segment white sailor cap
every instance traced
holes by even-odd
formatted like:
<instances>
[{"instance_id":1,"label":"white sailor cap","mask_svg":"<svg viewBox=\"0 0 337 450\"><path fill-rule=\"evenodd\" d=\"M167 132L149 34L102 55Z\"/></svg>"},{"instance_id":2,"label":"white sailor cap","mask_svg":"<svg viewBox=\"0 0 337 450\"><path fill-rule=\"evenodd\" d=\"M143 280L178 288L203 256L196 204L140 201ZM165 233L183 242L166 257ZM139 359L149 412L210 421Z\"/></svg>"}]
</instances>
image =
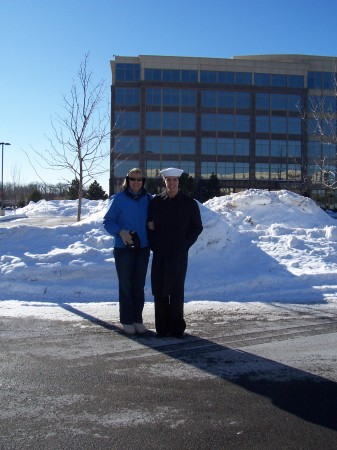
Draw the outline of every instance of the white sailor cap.
<instances>
[{"instance_id":1,"label":"white sailor cap","mask_svg":"<svg viewBox=\"0 0 337 450\"><path fill-rule=\"evenodd\" d=\"M180 177L184 171L182 169L174 168L166 168L168 169L163 169L160 173L164 178L169 177Z\"/></svg>"}]
</instances>

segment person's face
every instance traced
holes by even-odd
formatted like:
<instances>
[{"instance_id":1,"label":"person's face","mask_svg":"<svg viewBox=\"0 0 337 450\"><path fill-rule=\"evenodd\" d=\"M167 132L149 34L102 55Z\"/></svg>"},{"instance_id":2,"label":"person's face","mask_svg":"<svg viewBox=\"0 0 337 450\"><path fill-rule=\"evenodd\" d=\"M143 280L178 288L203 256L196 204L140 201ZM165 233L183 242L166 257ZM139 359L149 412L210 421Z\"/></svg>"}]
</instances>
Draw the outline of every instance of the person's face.
<instances>
[{"instance_id":1,"label":"person's face","mask_svg":"<svg viewBox=\"0 0 337 450\"><path fill-rule=\"evenodd\" d=\"M178 193L179 185L179 178L177 177L169 176L165 178L165 184L168 195L172 197Z\"/></svg>"},{"instance_id":2,"label":"person's face","mask_svg":"<svg viewBox=\"0 0 337 450\"><path fill-rule=\"evenodd\" d=\"M129 183L130 187L133 192L138 193L140 190L142 186L143 180L142 174L138 172L133 172L128 175L129 179Z\"/></svg>"}]
</instances>

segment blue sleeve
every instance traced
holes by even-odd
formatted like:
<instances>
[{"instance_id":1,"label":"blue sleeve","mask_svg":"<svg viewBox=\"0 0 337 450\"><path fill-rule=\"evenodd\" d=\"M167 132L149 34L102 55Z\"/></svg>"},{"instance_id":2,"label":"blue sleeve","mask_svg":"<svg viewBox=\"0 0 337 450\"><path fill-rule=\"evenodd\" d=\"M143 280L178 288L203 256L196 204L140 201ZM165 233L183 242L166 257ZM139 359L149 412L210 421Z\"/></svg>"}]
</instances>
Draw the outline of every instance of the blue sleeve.
<instances>
[{"instance_id":1,"label":"blue sleeve","mask_svg":"<svg viewBox=\"0 0 337 450\"><path fill-rule=\"evenodd\" d=\"M108 209L103 219L103 226L107 232L111 235L115 236L118 235L118 234L121 229L121 227L118 223L118 215L119 217L118 204L119 204L118 197L119 196L115 195L111 197L109 204Z\"/></svg>"}]
</instances>

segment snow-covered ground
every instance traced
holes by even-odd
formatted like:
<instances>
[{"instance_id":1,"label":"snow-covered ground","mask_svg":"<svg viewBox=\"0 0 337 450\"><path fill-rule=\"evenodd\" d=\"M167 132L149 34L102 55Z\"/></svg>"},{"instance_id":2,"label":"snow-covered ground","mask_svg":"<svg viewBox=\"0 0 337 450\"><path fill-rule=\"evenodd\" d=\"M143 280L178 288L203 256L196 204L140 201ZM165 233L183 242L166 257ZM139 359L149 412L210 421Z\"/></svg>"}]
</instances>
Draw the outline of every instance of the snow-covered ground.
<instances>
[{"instance_id":1,"label":"snow-covered ground","mask_svg":"<svg viewBox=\"0 0 337 450\"><path fill-rule=\"evenodd\" d=\"M332 314L337 312L337 222L317 206L312 200L284 190L272 192L261 190L249 190L241 193L211 199L200 207L204 229L197 242L190 250L189 267L185 290L186 308L218 307L226 305L228 310L245 313L268 310L279 304L287 304L287 308L297 308L315 304ZM114 311L117 318L118 287L113 255L113 238L102 228L102 220L109 201L84 201L81 223L75 222L77 201L41 201L11 213L0 219L0 316L33 316L60 319L75 318L59 305L80 303L86 311L107 315ZM152 312L152 301L149 266L146 287L146 311Z\"/></svg>"}]
</instances>

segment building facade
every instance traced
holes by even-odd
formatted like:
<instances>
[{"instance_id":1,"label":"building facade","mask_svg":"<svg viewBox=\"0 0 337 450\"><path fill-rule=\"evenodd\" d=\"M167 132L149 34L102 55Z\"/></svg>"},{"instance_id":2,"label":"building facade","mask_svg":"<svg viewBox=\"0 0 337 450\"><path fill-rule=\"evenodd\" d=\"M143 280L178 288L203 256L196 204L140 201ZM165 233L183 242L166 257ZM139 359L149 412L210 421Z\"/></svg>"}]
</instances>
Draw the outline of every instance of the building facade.
<instances>
[{"instance_id":1,"label":"building facade","mask_svg":"<svg viewBox=\"0 0 337 450\"><path fill-rule=\"evenodd\" d=\"M195 179L197 196L201 202L204 185L213 173L218 177L224 193L235 192L251 188L272 189L290 189L310 196L319 201L334 203L334 195L324 187L322 177L327 176L318 162L322 161L336 174L336 141L327 143L317 120L318 110L334 118L336 111L335 69L333 57L290 55L260 55L256 56L239 56L226 59L193 57L141 56L136 57L116 56L111 63L112 76L111 99L111 157L110 194L118 190L122 179L131 168L138 167L143 169L148 179L157 179L161 169L171 166L179 167Z\"/></svg>"}]
</instances>

